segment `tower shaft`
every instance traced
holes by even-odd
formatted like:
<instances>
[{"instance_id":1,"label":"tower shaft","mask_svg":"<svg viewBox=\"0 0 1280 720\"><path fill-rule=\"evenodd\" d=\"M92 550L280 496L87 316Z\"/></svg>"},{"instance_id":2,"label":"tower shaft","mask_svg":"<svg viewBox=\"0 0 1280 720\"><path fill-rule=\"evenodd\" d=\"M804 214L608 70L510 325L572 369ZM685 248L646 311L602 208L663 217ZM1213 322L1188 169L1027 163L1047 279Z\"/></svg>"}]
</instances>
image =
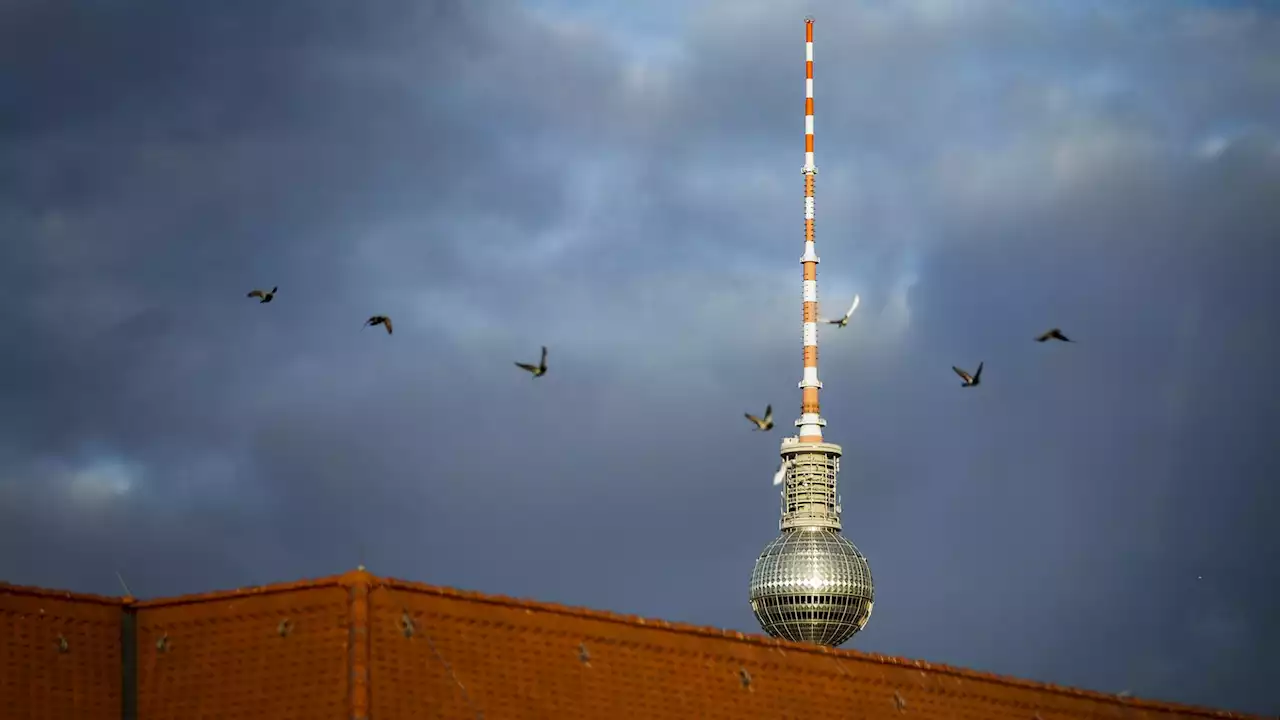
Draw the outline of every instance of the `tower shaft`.
<instances>
[{"instance_id":1,"label":"tower shaft","mask_svg":"<svg viewBox=\"0 0 1280 720\"><path fill-rule=\"evenodd\" d=\"M836 531L842 530L837 484L842 448L838 445L826 442L810 443L791 437L783 439L780 453L787 466L781 497L781 513L779 529L785 531L796 528L824 528Z\"/></svg>"},{"instance_id":2,"label":"tower shaft","mask_svg":"<svg viewBox=\"0 0 1280 720\"><path fill-rule=\"evenodd\" d=\"M805 159L802 171L804 179L804 254L800 259L803 271L803 375L799 386L802 390L802 415L795 423L799 429L796 437L783 438L781 453L787 469L782 501L781 529L815 527L841 530L836 483L841 448L823 440L823 428L827 422L820 415L819 391L822 386L818 376L818 311L817 266L820 261L815 250L815 184L817 169L814 163L813 18L806 18L805 103Z\"/></svg>"},{"instance_id":3,"label":"tower shaft","mask_svg":"<svg viewBox=\"0 0 1280 720\"><path fill-rule=\"evenodd\" d=\"M802 390L802 415L796 422L800 442L819 443L823 441L822 429L825 423L820 414L819 391L822 385L818 377L818 311L817 266L820 261L815 250L815 184L817 169L814 162L813 38L813 19L806 17L805 160L802 170L804 178L804 254L801 258L803 294L803 376L799 385Z\"/></svg>"}]
</instances>

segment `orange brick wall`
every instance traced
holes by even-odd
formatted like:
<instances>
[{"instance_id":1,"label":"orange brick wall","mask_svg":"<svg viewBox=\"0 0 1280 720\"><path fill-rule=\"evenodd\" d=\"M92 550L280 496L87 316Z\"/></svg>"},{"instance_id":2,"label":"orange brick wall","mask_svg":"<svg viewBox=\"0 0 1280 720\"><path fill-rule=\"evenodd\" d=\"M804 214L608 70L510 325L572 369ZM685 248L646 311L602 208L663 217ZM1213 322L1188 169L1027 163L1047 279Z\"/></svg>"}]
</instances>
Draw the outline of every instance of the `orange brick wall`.
<instances>
[{"instance_id":1,"label":"orange brick wall","mask_svg":"<svg viewBox=\"0 0 1280 720\"><path fill-rule=\"evenodd\" d=\"M347 588L334 584L248 594L220 594L137 605L138 707L140 720L186 720L203 717L224 720L350 720L348 683L349 601Z\"/></svg>"},{"instance_id":2,"label":"orange brick wall","mask_svg":"<svg viewBox=\"0 0 1280 720\"><path fill-rule=\"evenodd\" d=\"M0 584L0 716L7 720L119 720L121 716L121 620L122 600L4 585Z\"/></svg>"},{"instance_id":3,"label":"orange brick wall","mask_svg":"<svg viewBox=\"0 0 1280 720\"><path fill-rule=\"evenodd\" d=\"M767 638L383 579L358 571L322 580L145 602L0 586L0 720L123 720L128 699L136 700L136 720L376 720L554 718L558 720L692 718L742 720L792 717L875 720L1165 720L1249 717L1044 685L914 661L788 643ZM123 656L134 650L136 693L123 692ZM121 630L132 622L134 642L122 645Z\"/></svg>"},{"instance_id":4,"label":"orange brick wall","mask_svg":"<svg viewBox=\"0 0 1280 720\"><path fill-rule=\"evenodd\" d=\"M392 580L375 581L368 600L371 649L371 716L380 720L409 720L413 718L554 718L558 720L690 718L736 720L785 718L887 720L907 717L919 720L1161 720L1246 717L1118 698L896 659L804 646L728 632L434 588Z\"/></svg>"}]
</instances>

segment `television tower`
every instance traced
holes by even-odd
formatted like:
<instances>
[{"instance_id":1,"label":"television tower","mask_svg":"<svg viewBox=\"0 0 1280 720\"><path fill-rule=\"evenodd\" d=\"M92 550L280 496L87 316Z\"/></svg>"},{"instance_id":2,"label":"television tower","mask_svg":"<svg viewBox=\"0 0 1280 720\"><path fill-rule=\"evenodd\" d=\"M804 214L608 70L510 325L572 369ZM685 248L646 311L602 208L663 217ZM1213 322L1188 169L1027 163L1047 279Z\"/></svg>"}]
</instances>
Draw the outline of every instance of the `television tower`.
<instances>
[{"instance_id":1,"label":"television tower","mask_svg":"<svg viewBox=\"0 0 1280 720\"><path fill-rule=\"evenodd\" d=\"M804 203L803 306L803 364L801 417L795 421L799 434L782 439L780 454L785 468L781 504L780 534L759 555L751 577L750 598L752 609L763 630L771 636L838 647L863 628L871 615L875 590L867 561L853 543L841 535L841 508L836 487L842 447L824 441L823 428L826 424L819 411L818 326L817 258L814 242L814 192L817 169L814 163L813 18L805 18L806 44Z\"/></svg>"}]
</instances>

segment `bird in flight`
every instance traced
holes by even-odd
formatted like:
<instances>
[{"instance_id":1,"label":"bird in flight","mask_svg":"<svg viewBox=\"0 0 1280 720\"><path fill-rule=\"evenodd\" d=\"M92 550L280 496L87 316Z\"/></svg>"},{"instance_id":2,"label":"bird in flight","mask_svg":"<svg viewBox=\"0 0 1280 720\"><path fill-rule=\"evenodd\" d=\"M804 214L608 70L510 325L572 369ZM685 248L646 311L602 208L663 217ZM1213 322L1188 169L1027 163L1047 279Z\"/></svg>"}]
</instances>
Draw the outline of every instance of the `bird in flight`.
<instances>
[{"instance_id":1,"label":"bird in flight","mask_svg":"<svg viewBox=\"0 0 1280 720\"><path fill-rule=\"evenodd\" d=\"M953 365L952 370L963 379L962 387L971 387L979 385L981 376L983 369L983 362L980 363L976 371L973 375Z\"/></svg>"},{"instance_id":2,"label":"bird in flight","mask_svg":"<svg viewBox=\"0 0 1280 720\"><path fill-rule=\"evenodd\" d=\"M547 370L547 350L546 346L542 346L541 353L541 359L539 365L535 366L531 364L518 362L513 363L518 367L531 373L534 378L540 377L546 374Z\"/></svg>"},{"instance_id":3,"label":"bird in flight","mask_svg":"<svg viewBox=\"0 0 1280 720\"><path fill-rule=\"evenodd\" d=\"M391 319L388 316L376 315L369 318L364 324L365 327L380 325L383 325L389 335L393 333L393 327Z\"/></svg>"},{"instance_id":4,"label":"bird in flight","mask_svg":"<svg viewBox=\"0 0 1280 720\"><path fill-rule=\"evenodd\" d=\"M272 301L279 287L273 287L271 291L266 291L259 289L254 289L247 294L247 297L252 298L259 298L261 303L268 303Z\"/></svg>"},{"instance_id":5,"label":"bird in flight","mask_svg":"<svg viewBox=\"0 0 1280 720\"><path fill-rule=\"evenodd\" d=\"M1052 339L1065 342L1073 342L1063 334L1059 328L1053 328L1044 333L1036 338L1035 340L1042 343Z\"/></svg>"},{"instance_id":6,"label":"bird in flight","mask_svg":"<svg viewBox=\"0 0 1280 720\"><path fill-rule=\"evenodd\" d=\"M841 319L835 320L825 320L824 322L842 327L847 326L852 315L860 303L860 295L856 295L849 309Z\"/></svg>"},{"instance_id":7,"label":"bird in flight","mask_svg":"<svg viewBox=\"0 0 1280 720\"><path fill-rule=\"evenodd\" d=\"M780 464L773 478L773 486L781 485L784 482L789 464L786 460L780 463Z\"/></svg>"},{"instance_id":8,"label":"bird in flight","mask_svg":"<svg viewBox=\"0 0 1280 720\"><path fill-rule=\"evenodd\" d=\"M771 404L766 407L763 419L746 412L745 417L755 425L757 430L767 431L773 428L774 424L772 412Z\"/></svg>"}]
</instances>

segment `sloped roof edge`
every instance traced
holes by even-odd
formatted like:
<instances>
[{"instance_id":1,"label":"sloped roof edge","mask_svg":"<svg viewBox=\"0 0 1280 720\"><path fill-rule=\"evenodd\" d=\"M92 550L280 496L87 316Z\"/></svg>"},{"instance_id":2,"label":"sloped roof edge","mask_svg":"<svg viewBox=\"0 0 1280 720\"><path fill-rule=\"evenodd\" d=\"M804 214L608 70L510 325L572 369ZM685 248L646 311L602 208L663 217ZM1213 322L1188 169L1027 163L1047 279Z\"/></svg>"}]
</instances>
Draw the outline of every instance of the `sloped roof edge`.
<instances>
[{"instance_id":1,"label":"sloped roof edge","mask_svg":"<svg viewBox=\"0 0 1280 720\"><path fill-rule=\"evenodd\" d=\"M115 596L107 596L30 586L12 584L0 581L0 594L9 594L54 599L67 600L76 602L106 605L124 606L132 602L132 598Z\"/></svg>"}]
</instances>

